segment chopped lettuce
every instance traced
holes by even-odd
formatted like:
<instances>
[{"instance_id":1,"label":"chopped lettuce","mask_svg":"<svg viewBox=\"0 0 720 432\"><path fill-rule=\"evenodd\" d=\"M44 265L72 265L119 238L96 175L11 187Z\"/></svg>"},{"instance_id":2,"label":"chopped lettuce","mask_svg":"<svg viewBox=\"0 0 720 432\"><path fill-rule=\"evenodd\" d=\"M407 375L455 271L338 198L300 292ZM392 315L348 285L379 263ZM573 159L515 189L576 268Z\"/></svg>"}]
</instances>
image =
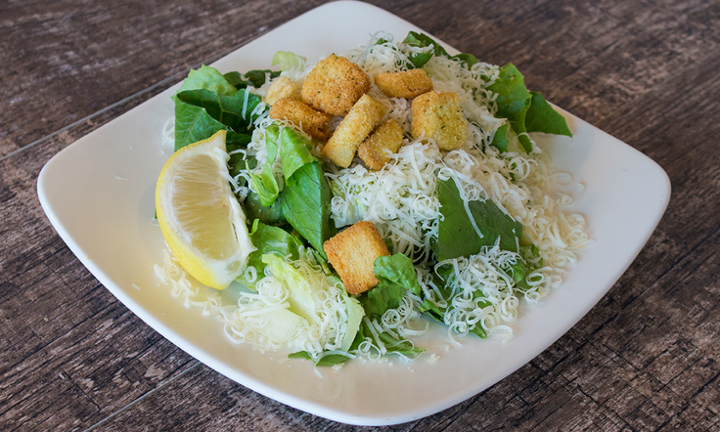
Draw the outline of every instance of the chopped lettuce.
<instances>
[{"instance_id":1,"label":"chopped lettuce","mask_svg":"<svg viewBox=\"0 0 720 432\"><path fill-rule=\"evenodd\" d=\"M565 118L559 113L537 92L530 92L532 96L532 101L526 116L525 121L527 132L539 132L558 135L563 135L572 137L572 133L569 129Z\"/></svg>"},{"instance_id":2,"label":"chopped lettuce","mask_svg":"<svg viewBox=\"0 0 720 432\"><path fill-rule=\"evenodd\" d=\"M411 259L401 253L390 256L379 256L374 263L374 275L379 281L378 285L359 298L367 315L380 318L388 309L397 308L406 292L410 291L417 295L421 294L422 290L418 282L416 272Z\"/></svg>"},{"instance_id":3,"label":"chopped lettuce","mask_svg":"<svg viewBox=\"0 0 720 432\"><path fill-rule=\"evenodd\" d=\"M265 269L267 265L263 258L264 255L273 253L295 260L299 259L299 249L303 244L301 240L297 237L280 228L267 225L256 219L253 223L250 233L250 237L253 244L257 249L249 254L247 265L255 268L257 276L254 281L249 281L247 271L237 278L237 281L249 288L254 290L257 281L263 277Z\"/></svg>"},{"instance_id":4,"label":"chopped lettuce","mask_svg":"<svg viewBox=\"0 0 720 432\"><path fill-rule=\"evenodd\" d=\"M304 137L298 134L291 128L285 126L280 133L280 146L279 150L281 159L283 174L285 179L290 183L294 173L304 165L317 161L317 159L310 151L312 148L312 142L308 140Z\"/></svg>"},{"instance_id":5,"label":"chopped lettuce","mask_svg":"<svg viewBox=\"0 0 720 432\"><path fill-rule=\"evenodd\" d=\"M295 54L291 52L278 51L274 55L272 61L271 66L280 65L280 67L283 72L293 70L300 70L304 69L306 58Z\"/></svg>"},{"instance_id":6,"label":"chopped lettuce","mask_svg":"<svg viewBox=\"0 0 720 432\"><path fill-rule=\"evenodd\" d=\"M220 95L232 97L237 92L237 88L230 84L227 79L214 68L204 65L202 65L199 69L190 71L188 77L184 80L179 92L202 89L211 91Z\"/></svg>"},{"instance_id":7,"label":"chopped lettuce","mask_svg":"<svg viewBox=\"0 0 720 432\"><path fill-rule=\"evenodd\" d=\"M281 72L268 70L252 70L242 74L236 71L227 73L222 76L237 89L242 89L251 86L255 88L259 88L264 85L267 79L271 80L279 76Z\"/></svg>"},{"instance_id":8,"label":"chopped lettuce","mask_svg":"<svg viewBox=\"0 0 720 432\"><path fill-rule=\"evenodd\" d=\"M459 190L453 179L438 182L438 195L441 208L441 215L438 232L438 240L435 251L438 261L442 261L462 256L467 257L479 253L482 246L493 246L499 239L500 249L517 252L520 238L522 234L522 225L504 212L490 199L483 201L468 201L468 209L483 237L478 236L469 217Z\"/></svg>"},{"instance_id":9,"label":"chopped lettuce","mask_svg":"<svg viewBox=\"0 0 720 432\"><path fill-rule=\"evenodd\" d=\"M283 281L289 292L290 311L304 318L311 323L319 322L319 317L316 310L313 295L313 289L317 289L317 287L312 287L297 269L276 254L264 254L261 261L268 266L273 276Z\"/></svg>"},{"instance_id":10,"label":"chopped lettuce","mask_svg":"<svg viewBox=\"0 0 720 432\"><path fill-rule=\"evenodd\" d=\"M319 161L302 165L287 181L285 187L280 195L283 214L292 227L299 232L322 257L326 259L323 247L324 242L335 233L335 229L330 220L330 203L332 196L329 184Z\"/></svg>"}]
</instances>

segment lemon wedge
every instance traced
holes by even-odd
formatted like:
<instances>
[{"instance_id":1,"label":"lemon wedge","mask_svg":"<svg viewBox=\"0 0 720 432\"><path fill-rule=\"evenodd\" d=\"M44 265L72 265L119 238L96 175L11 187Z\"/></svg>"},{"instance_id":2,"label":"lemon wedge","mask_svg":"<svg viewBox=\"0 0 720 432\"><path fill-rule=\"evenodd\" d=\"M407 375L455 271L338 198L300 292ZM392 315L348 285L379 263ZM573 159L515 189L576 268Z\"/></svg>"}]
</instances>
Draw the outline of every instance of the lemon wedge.
<instances>
[{"instance_id":1,"label":"lemon wedge","mask_svg":"<svg viewBox=\"0 0 720 432\"><path fill-rule=\"evenodd\" d=\"M249 253L255 249L249 237L244 214L229 185L228 156L225 143L226 131L222 130L207 139L187 146L174 153L164 166L157 181L155 201L158 221L165 240L172 253L184 269L200 282L212 288L224 289L244 271Z\"/></svg>"}]
</instances>

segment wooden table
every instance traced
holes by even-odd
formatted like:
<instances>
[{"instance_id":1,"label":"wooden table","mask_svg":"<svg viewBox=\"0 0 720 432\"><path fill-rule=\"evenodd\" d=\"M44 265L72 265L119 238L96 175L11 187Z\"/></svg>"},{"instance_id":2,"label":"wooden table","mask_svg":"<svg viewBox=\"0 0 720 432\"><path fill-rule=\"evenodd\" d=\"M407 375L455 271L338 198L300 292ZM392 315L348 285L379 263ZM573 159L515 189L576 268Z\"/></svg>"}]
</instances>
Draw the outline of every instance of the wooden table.
<instances>
[{"instance_id":1,"label":"wooden table","mask_svg":"<svg viewBox=\"0 0 720 432\"><path fill-rule=\"evenodd\" d=\"M720 281L720 5L700 0L522 0L482 1L372 0L377 5L425 29L458 48L495 64L515 63L526 76L528 84L550 100L640 150L660 164L671 177L673 191L668 210L651 239L623 277L587 316L545 352L493 387L463 403L431 417L384 430L594 430L611 431L672 430L691 431L720 430ZM325 1L157 1L41 0L34 2L11 0L0 3L0 380L0 430L359 430L289 408L228 380L175 347L132 314L84 268L54 231L39 205L35 187L39 171L52 156L76 140L182 79L189 69L216 59Z\"/></svg>"}]
</instances>

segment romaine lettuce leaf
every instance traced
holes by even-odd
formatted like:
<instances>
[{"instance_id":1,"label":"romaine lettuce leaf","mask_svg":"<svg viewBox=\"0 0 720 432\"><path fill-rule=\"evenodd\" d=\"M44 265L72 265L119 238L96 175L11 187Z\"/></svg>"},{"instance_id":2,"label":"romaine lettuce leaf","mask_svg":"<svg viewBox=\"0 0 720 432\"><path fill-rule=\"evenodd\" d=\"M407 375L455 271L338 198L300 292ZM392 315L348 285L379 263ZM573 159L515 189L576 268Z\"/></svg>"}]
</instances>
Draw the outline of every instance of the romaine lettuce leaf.
<instances>
[{"instance_id":1,"label":"romaine lettuce leaf","mask_svg":"<svg viewBox=\"0 0 720 432\"><path fill-rule=\"evenodd\" d=\"M409 33L403 41L403 43L414 47L418 47L422 48L431 46L433 49L427 53L414 53L409 56L411 62L416 68L420 68L426 64L433 56L444 56L450 59L456 59L465 63L468 69L478 62L477 58L471 54L463 53L451 57L441 45L425 34L410 31Z\"/></svg>"},{"instance_id":2,"label":"romaine lettuce leaf","mask_svg":"<svg viewBox=\"0 0 720 432\"><path fill-rule=\"evenodd\" d=\"M298 134L291 128L285 126L280 134L280 148L279 150L281 159L283 174L287 182L290 183L290 180L295 172L304 165L317 161L317 158L309 151L312 147L312 143L305 138Z\"/></svg>"},{"instance_id":3,"label":"romaine lettuce leaf","mask_svg":"<svg viewBox=\"0 0 720 432\"><path fill-rule=\"evenodd\" d=\"M478 236L469 218L458 189L453 179L438 182L438 195L441 206L438 239L436 246L436 254L438 261L477 254L483 246L493 246L499 239L500 249L517 252L519 239L522 234L522 225L504 212L490 199L483 201L470 201L468 205L475 222L483 236L482 238Z\"/></svg>"},{"instance_id":4,"label":"romaine lettuce leaf","mask_svg":"<svg viewBox=\"0 0 720 432\"><path fill-rule=\"evenodd\" d=\"M250 234L250 238L253 244L257 249L249 254L247 265L255 268L257 275L256 280L252 282L248 281L245 273L238 277L237 281L249 288L254 290L257 281L264 276L264 271L267 265L263 260L263 255L274 253L284 257L289 257L293 260L299 259L299 247L303 245L302 240L292 235L286 231L280 228L267 225L256 219L253 223Z\"/></svg>"},{"instance_id":5,"label":"romaine lettuce leaf","mask_svg":"<svg viewBox=\"0 0 720 432\"><path fill-rule=\"evenodd\" d=\"M525 121L525 116L531 102L531 95L525 86L523 76L512 63L510 63L500 68L500 73L498 79L487 89L498 94L496 101L498 109L495 116L508 119L513 130L518 134L526 132ZM528 152L532 150L531 144L525 135L519 138L525 138L526 143L521 140L521 143ZM530 145L529 150L527 145Z\"/></svg>"},{"instance_id":6,"label":"romaine lettuce leaf","mask_svg":"<svg viewBox=\"0 0 720 432\"><path fill-rule=\"evenodd\" d=\"M209 138L217 132L221 130L227 129L226 126L209 116L203 108L187 104L174 97L175 103L175 151L190 144Z\"/></svg>"},{"instance_id":7,"label":"romaine lettuce leaf","mask_svg":"<svg viewBox=\"0 0 720 432\"><path fill-rule=\"evenodd\" d=\"M333 235L335 230L330 221L330 203L332 196L329 185L319 161L302 165L288 180L280 196L282 204L282 210L283 214L292 227L296 229L325 260L327 258L323 249L323 243Z\"/></svg>"},{"instance_id":8,"label":"romaine lettuce leaf","mask_svg":"<svg viewBox=\"0 0 720 432\"><path fill-rule=\"evenodd\" d=\"M282 210L281 201L276 199L270 206L264 206L260 201L258 194L252 191L250 191L244 201L244 207L247 218L251 221L258 220L265 224L275 226L282 226L287 224L287 221L283 215Z\"/></svg>"},{"instance_id":9,"label":"romaine lettuce leaf","mask_svg":"<svg viewBox=\"0 0 720 432\"><path fill-rule=\"evenodd\" d=\"M565 118L559 113L537 92L531 92L532 97L532 101L526 115L525 122L527 132L539 132L558 135L563 135L572 137L572 133L569 129Z\"/></svg>"},{"instance_id":10,"label":"romaine lettuce leaf","mask_svg":"<svg viewBox=\"0 0 720 432\"><path fill-rule=\"evenodd\" d=\"M236 132L240 132L249 129L253 122L260 114L251 115L261 100L258 96L248 92L244 89L240 90L233 96L225 96L209 90L200 89L196 90L181 91L175 95L177 99L187 104L205 109L209 116L215 120Z\"/></svg>"},{"instance_id":11,"label":"romaine lettuce leaf","mask_svg":"<svg viewBox=\"0 0 720 432\"><path fill-rule=\"evenodd\" d=\"M388 309L397 308L408 289L417 295L422 295L422 290L417 280L416 272L411 259L400 253L390 256L379 256L374 263L374 275L379 282L377 286L373 288L359 298L367 315L380 318Z\"/></svg>"},{"instance_id":12,"label":"romaine lettuce leaf","mask_svg":"<svg viewBox=\"0 0 720 432\"><path fill-rule=\"evenodd\" d=\"M242 74L239 72L235 71L224 74L223 76L228 82L239 90L251 86L259 89L266 81L266 76L271 80L281 75L279 71L263 70L252 70Z\"/></svg>"},{"instance_id":13,"label":"romaine lettuce leaf","mask_svg":"<svg viewBox=\"0 0 720 432\"><path fill-rule=\"evenodd\" d=\"M202 89L211 91L220 95L232 97L238 91L235 87L229 83L225 77L218 71L214 68L204 65L197 70L191 70L181 86L179 92Z\"/></svg>"},{"instance_id":14,"label":"romaine lettuce leaf","mask_svg":"<svg viewBox=\"0 0 720 432\"><path fill-rule=\"evenodd\" d=\"M262 262L266 264L269 268L272 275L284 283L289 292L289 296L288 301L290 305L290 311L304 318L310 323L318 323L319 317L315 305L313 294L313 288L297 269L276 254L270 253L262 255Z\"/></svg>"},{"instance_id":15,"label":"romaine lettuce leaf","mask_svg":"<svg viewBox=\"0 0 720 432\"><path fill-rule=\"evenodd\" d=\"M251 190L256 193L259 200L262 205L267 207L272 205L278 197L280 192L278 183L268 164L264 165L260 175L249 173Z\"/></svg>"},{"instance_id":16,"label":"romaine lettuce leaf","mask_svg":"<svg viewBox=\"0 0 720 432\"><path fill-rule=\"evenodd\" d=\"M362 321L363 316L365 316L364 309L356 299L346 295L345 301L348 318L346 332L341 344L341 350L346 351L350 350L356 337Z\"/></svg>"},{"instance_id":17,"label":"romaine lettuce leaf","mask_svg":"<svg viewBox=\"0 0 720 432\"><path fill-rule=\"evenodd\" d=\"M502 152L507 152L508 150L509 141L507 136L508 130L508 124L506 123L497 129L493 138L491 145L497 148Z\"/></svg>"},{"instance_id":18,"label":"romaine lettuce leaf","mask_svg":"<svg viewBox=\"0 0 720 432\"><path fill-rule=\"evenodd\" d=\"M306 57L299 56L291 52L278 51L274 55L272 61L271 66L277 65L279 64L282 71L287 71L295 69L299 70L303 69L306 61Z\"/></svg>"}]
</instances>

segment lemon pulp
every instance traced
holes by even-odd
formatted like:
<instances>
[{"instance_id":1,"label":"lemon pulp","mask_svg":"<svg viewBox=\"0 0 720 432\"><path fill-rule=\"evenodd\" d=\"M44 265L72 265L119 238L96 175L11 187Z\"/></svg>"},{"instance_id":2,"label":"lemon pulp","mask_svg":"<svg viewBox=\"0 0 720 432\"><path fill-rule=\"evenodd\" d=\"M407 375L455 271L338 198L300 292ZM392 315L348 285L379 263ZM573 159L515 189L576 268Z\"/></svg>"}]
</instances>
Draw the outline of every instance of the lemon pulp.
<instances>
[{"instance_id":1,"label":"lemon pulp","mask_svg":"<svg viewBox=\"0 0 720 432\"><path fill-rule=\"evenodd\" d=\"M182 148L167 161L159 177L156 190L156 204L158 220L164 237L172 253L186 271L203 284L219 289L224 289L244 270L247 260L247 255L255 249L250 241L243 212L228 183L227 155L225 144L225 131L220 131L209 138Z\"/></svg>"}]
</instances>

